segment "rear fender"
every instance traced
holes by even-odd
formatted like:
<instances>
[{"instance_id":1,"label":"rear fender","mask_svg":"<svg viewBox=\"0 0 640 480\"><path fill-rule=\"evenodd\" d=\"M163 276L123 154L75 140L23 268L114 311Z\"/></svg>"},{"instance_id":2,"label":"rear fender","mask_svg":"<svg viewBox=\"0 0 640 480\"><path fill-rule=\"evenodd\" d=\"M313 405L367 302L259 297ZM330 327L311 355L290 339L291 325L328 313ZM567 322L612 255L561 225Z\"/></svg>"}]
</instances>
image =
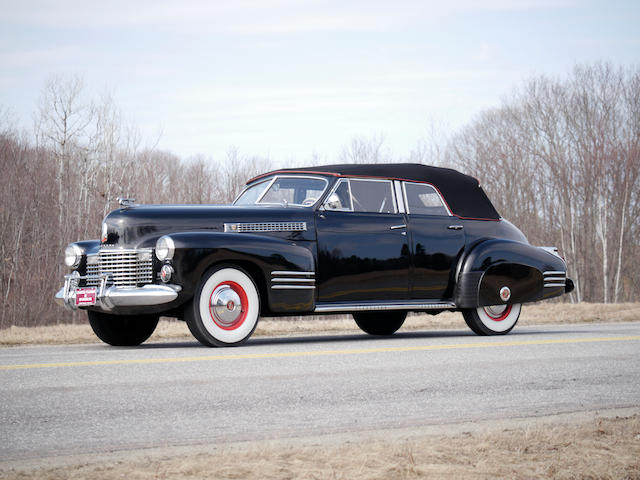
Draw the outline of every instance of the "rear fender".
<instances>
[{"instance_id":1,"label":"rear fender","mask_svg":"<svg viewBox=\"0 0 640 480\"><path fill-rule=\"evenodd\" d=\"M463 258L457 281L455 299L456 306L460 308L473 308L482 306L531 302L564 294L564 287L549 288L544 286L543 272L556 271L566 272L566 265L561 258L540 248L521 242L497 239L491 239L479 243ZM500 293L504 286L508 288L509 295L506 301L501 297Z\"/></svg>"}]
</instances>

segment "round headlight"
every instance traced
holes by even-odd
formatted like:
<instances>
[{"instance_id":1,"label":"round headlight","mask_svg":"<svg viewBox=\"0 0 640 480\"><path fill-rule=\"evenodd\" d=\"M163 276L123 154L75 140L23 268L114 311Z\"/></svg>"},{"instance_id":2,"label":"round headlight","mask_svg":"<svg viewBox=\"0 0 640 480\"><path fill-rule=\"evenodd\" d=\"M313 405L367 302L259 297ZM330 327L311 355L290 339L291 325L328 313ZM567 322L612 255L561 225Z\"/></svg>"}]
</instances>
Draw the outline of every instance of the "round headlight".
<instances>
[{"instance_id":1,"label":"round headlight","mask_svg":"<svg viewBox=\"0 0 640 480\"><path fill-rule=\"evenodd\" d=\"M156 243L155 253L157 258L161 261L167 260L171 260L173 258L175 247L173 240L168 236L163 236L158 239Z\"/></svg>"},{"instance_id":2,"label":"round headlight","mask_svg":"<svg viewBox=\"0 0 640 480\"><path fill-rule=\"evenodd\" d=\"M82 258L82 251L78 245L72 243L66 247L65 252L65 263L68 267L73 268L78 266Z\"/></svg>"}]
</instances>

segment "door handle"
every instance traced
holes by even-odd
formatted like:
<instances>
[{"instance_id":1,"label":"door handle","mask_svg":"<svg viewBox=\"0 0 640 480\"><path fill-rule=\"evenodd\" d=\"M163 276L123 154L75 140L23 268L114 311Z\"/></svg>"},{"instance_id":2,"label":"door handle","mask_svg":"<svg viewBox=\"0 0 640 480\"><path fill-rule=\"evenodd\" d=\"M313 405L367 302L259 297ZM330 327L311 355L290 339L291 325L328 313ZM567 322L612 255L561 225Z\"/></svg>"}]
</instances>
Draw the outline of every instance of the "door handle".
<instances>
[{"instance_id":1,"label":"door handle","mask_svg":"<svg viewBox=\"0 0 640 480\"><path fill-rule=\"evenodd\" d=\"M461 230L463 229L463 225L451 225L447 227L447 228L451 230Z\"/></svg>"},{"instance_id":2,"label":"door handle","mask_svg":"<svg viewBox=\"0 0 640 480\"><path fill-rule=\"evenodd\" d=\"M403 225L399 225L389 226L390 230L394 230L399 229L406 228L406 224L401 224Z\"/></svg>"}]
</instances>

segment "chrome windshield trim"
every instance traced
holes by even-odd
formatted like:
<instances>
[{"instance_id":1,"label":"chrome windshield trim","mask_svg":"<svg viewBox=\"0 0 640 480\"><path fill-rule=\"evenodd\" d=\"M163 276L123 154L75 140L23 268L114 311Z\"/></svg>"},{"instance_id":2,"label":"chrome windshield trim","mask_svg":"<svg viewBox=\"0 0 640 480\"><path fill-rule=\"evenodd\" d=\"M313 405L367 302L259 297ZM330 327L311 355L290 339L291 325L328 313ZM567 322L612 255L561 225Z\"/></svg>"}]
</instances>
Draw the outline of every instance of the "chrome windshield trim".
<instances>
[{"instance_id":1,"label":"chrome windshield trim","mask_svg":"<svg viewBox=\"0 0 640 480\"><path fill-rule=\"evenodd\" d=\"M315 175L281 175L276 175L269 180L267 179L260 182L256 182L255 186L265 182L269 182L267 186L253 204L257 206L260 205L282 205L282 203L276 203L262 202L262 200L272 186L278 179L287 178L292 178L309 179L320 180L324 182L324 187L313 204L307 205L293 203L287 204L290 206L309 208L314 207L323 196L329 186L329 182L327 178ZM235 205L237 200L250 188L254 185L252 184L245 187L240 194L236 197L231 205Z\"/></svg>"}]
</instances>

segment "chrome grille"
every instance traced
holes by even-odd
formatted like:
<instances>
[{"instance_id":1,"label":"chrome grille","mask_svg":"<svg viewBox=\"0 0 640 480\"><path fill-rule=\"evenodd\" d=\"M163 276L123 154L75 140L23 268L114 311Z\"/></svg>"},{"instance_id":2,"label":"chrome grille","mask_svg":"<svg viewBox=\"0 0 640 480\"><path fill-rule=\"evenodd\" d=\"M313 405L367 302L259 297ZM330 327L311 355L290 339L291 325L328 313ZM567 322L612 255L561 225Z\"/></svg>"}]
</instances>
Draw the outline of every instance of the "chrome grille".
<instances>
[{"instance_id":1,"label":"chrome grille","mask_svg":"<svg viewBox=\"0 0 640 480\"><path fill-rule=\"evenodd\" d=\"M98 286L100 282L98 274L110 274L109 284L125 287L132 287L152 283L153 275L153 253L151 249L101 249L98 255L88 256L87 271L87 275L96 277L87 279L87 286ZM97 263L88 263L92 260L95 261L97 256Z\"/></svg>"}]
</instances>

